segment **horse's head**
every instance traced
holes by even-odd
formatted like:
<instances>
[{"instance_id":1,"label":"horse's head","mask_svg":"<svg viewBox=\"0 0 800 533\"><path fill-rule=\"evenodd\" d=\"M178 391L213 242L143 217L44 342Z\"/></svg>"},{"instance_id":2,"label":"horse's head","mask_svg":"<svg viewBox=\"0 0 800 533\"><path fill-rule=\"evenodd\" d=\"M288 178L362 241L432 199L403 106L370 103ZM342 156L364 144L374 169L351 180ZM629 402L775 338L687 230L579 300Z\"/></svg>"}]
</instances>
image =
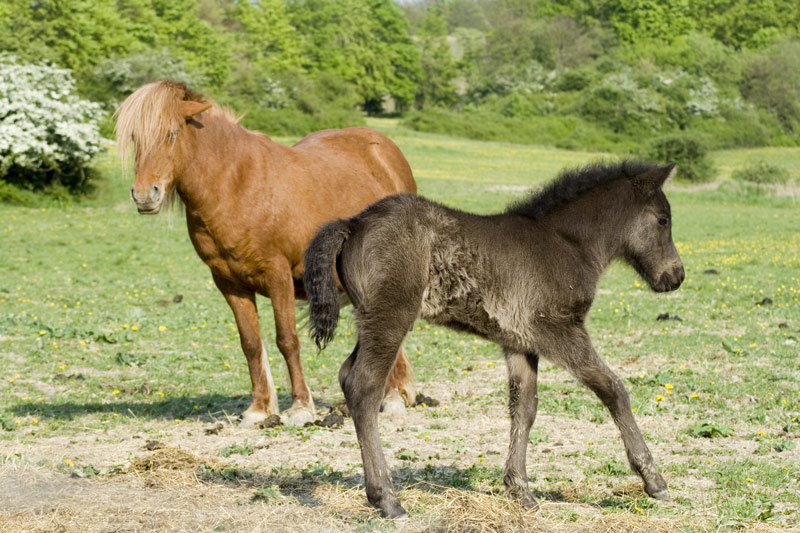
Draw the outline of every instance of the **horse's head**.
<instances>
[{"instance_id":1,"label":"horse's head","mask_svg":"<svg viewBox=\"0 0 800 533\"><path fill-rule=\"evenodd\" d=\"M674 172L675 164L659 167L632 178L635 201L634 213L627 228L623 252L624 258L657 293L675 290L681 285L685 276L684 268L672 238L672 221L670 205L662 189L664 183Z\"/></svg>"},{"instance_id":2,"label":"horse's head","mask_svg":"<svg viewBox=\"0 0 800 533\"><path fill-rule=\"evenodd\" d=\"M187 156L184 142L192 117L210 108L213 104L195 100L199 98L181 85L168 82L157 82L140 88L126 99L117 111L117 137L121 156L125 160L131 140L135 146L135 179L130 191L131 199L136 203L139 214L157 214L175 187L175 182L180 172L183 159Z\"/></svg>"}]
</instances>

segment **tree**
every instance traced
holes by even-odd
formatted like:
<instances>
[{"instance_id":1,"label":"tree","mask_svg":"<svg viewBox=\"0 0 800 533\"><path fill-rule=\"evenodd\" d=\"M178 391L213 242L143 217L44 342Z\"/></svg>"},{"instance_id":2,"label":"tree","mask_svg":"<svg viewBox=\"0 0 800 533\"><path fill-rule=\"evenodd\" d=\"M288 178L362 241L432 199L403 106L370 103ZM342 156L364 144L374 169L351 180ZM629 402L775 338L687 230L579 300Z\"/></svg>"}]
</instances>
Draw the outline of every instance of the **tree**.
<instances>
[{"instance_id":1,"label":"tree","mask_svg":"<svg viewBox=\"0 0 800 533\"><path fill-rule=\"evenodd\" d=\"M448 106L453 104L457 98L454 81L458 74L458 70L447 40L447 22L444 16L430 9L420 29L418 40L422 73L415 98L417 108L421 109L432 106Z\"/></svg>"},{"instance_id":2,"label":"tree","mask_svg":"<svg viewBox=\"0 0 800 533\"><path fill-rule=\"evenodd\" d=\"M302 53L307 62L307 67L311 72L330 71L356 86L366 109L373 112L382 110L382 99L390 95L401 109L413 100L420 74L418 53L409 33L407 20L393 0L295 0L288 5L292 23L304 37Z\"/></svg>"}]
</instances>

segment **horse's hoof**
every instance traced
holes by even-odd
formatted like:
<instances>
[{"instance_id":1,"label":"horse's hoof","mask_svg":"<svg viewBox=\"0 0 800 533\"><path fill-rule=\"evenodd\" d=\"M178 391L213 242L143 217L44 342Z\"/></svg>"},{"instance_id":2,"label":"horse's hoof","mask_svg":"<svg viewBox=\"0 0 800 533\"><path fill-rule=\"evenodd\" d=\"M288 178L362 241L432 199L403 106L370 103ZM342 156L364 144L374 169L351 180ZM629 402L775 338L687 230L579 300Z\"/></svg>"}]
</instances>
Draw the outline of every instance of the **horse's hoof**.
<instances>
[{"instance_id":1,"label":"horse's hoof","mask_svg":"<svg viewBox=\"0 0 800 533\"><path fill-rule=\"evenodd\" d=\"M285 425L290 426L303 426L309 422L313 422L315 417L315 413L313 409L301 406L295 406L283 412L281 417L283 420Z\"/></svg>"},{"instance_id":2,"label":"horse's hoof","mask_svg":"<svg viewBox=\"0 0 800 533\"><path fill-rule=\"evenodd\" d=\"M268 417L267 413L263 411L247 411L242 414L241 422L240 420L239 426L243 428L253 426L259 423L264 420Z\"/></svg>"},{"instance_id":3,"label":"horse's hoof","mask_svg":"<svg viewBox=\"0 0 800 533\"><path fill-rule=\"evenodd\" d=\"M406 414L406 408L404 400L397 390L391 390L385 397L381 409L382 413L389 415L398 415L402 416Z\"/></svg>"}]
</instances>

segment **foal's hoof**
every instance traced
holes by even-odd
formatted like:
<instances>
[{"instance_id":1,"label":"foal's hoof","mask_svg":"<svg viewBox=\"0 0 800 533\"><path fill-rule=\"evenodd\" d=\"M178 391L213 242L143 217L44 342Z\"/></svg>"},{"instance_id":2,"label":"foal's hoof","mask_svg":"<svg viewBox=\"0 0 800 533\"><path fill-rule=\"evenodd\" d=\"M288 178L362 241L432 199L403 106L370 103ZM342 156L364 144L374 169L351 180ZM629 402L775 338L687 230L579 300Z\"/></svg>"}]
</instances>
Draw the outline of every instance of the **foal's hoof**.
<instances>
[{"instance_id":1,"label":"foal's hoof","mask_svg":"<svg viewBox=\"0 0 800 533\"><path fill-rule=\"evenodd\" d=\"M382 404L381 412L390 415L399 415L401 416L406 414L406 408L404 400L396 389L389 392L385 397Z\"/></svg>"},{"instance_id":2,"label":"foal's hoof","mask_svg":"<svg viewBox=\"0 0 800 533\"><path fill-rule=\"evenodd\" d=\"M655 479L651 483L645 482L644 489L647 494L651 497L658 500L669 500L670 498L666 482L661 476L657 474Z\"/></svg>"},{"instance_id":3,"label":"foal's hoof","mask_svg":"<svg viewBox=\"0 0 800 533\"><path fill-rule=\"evenodd\" d=\"M662 490L651 493L649 491L648 494L653 498L659 500L670 500L670 497L669 492L666 488Z\"/></svg>"},{"instance_id":4,"label":"foal's hoof","mask_svg":"<svg viewBox=\"0 0 800 533\"><path fill-rule=\"evenodd\" d=\"M509 490L509 495L513 498L517 500L522 507L528 510L537 511L539 510L539 502L527 488L519 490Z\"/></svg>"},{"instance_id":5,"label":"foal's hoof","mask_svg":"<svg viewBox=\"0 0 800 533\"><path fill-rule=\"evenodd\" d=\"M315 417L315 411L311 408L297 405L290 408L283 412L281 417L284 421L284 424L288 426L302 426L309 422L313 422Z\"/></svg>"},{"instance_id":6,"label":"foal's hoof","mask_svg":"<svg viewBox=\"0 0 800 533\"><path fill-rule=\"evenodd\" d=\"M399 502L396 497L393 500L376 506L380 509L381 517L401 521L407 520L407 514L405 510Z\"/></svg>"}]
</instances>

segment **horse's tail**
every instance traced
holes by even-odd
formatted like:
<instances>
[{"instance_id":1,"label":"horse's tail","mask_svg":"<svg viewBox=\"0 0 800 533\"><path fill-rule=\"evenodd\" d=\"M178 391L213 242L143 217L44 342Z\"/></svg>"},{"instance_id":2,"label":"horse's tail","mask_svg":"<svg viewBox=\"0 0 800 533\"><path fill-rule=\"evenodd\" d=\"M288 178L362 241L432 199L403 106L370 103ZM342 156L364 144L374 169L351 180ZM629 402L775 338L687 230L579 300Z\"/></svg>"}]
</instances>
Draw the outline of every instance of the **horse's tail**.
<instances>
[{"instance_id":1,"label":"horse's tail","mask_svg":"<svg viewBox=\"0 0 800 533\"><path fill-rule=\"evenodd\" d=\"M334 274L334 266L345 242L350 234L350 219L340 219L325 225L312 240L305 254L305 267L303 279L304 288L308 298L310 309L311 335L320 351L333 339L339 316L340 302Z\"/></svg>"}]
</instances>

